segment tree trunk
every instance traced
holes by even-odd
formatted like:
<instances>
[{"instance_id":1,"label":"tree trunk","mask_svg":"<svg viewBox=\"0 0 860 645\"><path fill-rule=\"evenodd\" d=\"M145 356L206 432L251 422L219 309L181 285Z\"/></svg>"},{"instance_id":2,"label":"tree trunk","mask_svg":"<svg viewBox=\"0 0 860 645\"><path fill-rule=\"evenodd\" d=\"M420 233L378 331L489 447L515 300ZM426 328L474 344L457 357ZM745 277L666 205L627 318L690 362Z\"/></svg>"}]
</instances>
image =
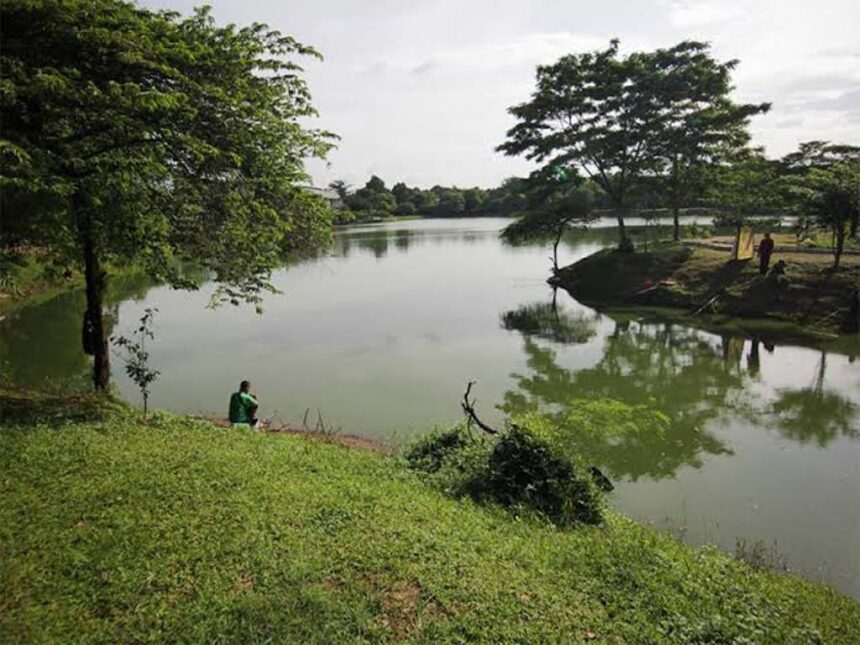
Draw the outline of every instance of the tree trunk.
<instances>
[{"instance_id":1,"label":"tree trunk","mask_svg":"<svg viewBox=\"0 0 860 645\"><path fill-rule=\"evenodd\" d=\"M558 274L559 269L557 256L557 252L560 241L564 231L564 228L560 228L558 232L554 241L553 248L553 273Z\"/></svg>"},{"instance_id":2,"label":"tree trunk","mask_svg":"<svg viewBox=\"0 0 860 645\"><path fill-rule=\"evenodd\" d=\"M92 341L91 346L93 357L93 382L95 389L103 391L108 388L110 379L110 371L108 343L105 333L103 306L106 276L100 267L91 224L88 215L82 231L85 268L86 294L87 307L85 315L86 319L91 326Z\"/></svg>"},{"instance_id":3,"label":"tree trunk","mask_svg":"<svg viewBox=\"0 0 860 645\"><path fill-rule=\"evenodd\" d=\"M625 248L627 240L626 228L622 211L620 209L617 213L617 219L619 235L619 248Z\"/></svg>"},{"instance_id":4,"label":"tree trunk","mask_svg":"<svg viewBox=\"0 0 860 645\"><path fill-rule=\"evenodd\" d=\"M840 222L835 228L834 232L835 234L834 257L834 268L839 268L841 256L843 252L845 239L845 222Z\"/></svg>"},{"instance_id":5,"label":"tree trunk","mask_svg":"<svg viewBox=\"0 0 860 645\"><path fill-rule=\"evenodd\" d=\"M672 206L673 218L673 238L675 242L679 241L680 237L679 211L680 210L677 204Z\"/></svg>"},{"instance_id":6,"label":"tree trunk","mask_svg":"<svg viewBox=\"0 0 860 645\"><path fill-rule=\"evenodd\" d=\"M673 159L671 175L671 191L670 195L672 203L673 223L673 238L676 242L680 240L679 210L680 194L678 188L679 163L676 155Z\"/></svg>"}]
</instances>

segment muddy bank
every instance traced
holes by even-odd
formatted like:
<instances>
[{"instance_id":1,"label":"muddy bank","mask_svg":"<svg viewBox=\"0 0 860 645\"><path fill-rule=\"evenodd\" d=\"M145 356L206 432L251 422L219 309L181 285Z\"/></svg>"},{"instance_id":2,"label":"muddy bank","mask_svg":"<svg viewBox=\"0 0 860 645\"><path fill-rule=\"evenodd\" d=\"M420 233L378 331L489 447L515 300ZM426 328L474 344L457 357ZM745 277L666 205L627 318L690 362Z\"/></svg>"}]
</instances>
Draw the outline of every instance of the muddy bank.
<instances>
[{"instance_id":1,"label":"muddy bank","mask_svg":"<svg viewBox=\"0 0 860 645\"><path fill-rule=\"evenodd\" d=\"M348 447L387 455L393 453L393 447L382 441L357 435L345 434L335 431L298 428L282 422L263 422L258 429L261 432L269 434L287 434L300 436L326 443L332 443ZM198 418L211 422L215 426L226 428L231 428L231 423L226 419L202 416Z\"/></svg>"},{"instance_id":2,"label":"muddy bank","mask_svg":"<svg viewBox=\"0 0 860 645\"><path fill-rule=\"evenodd\" d=\"M848 332L856 322L856 307L852 312L852 296L860 286L860 256L844 257L840 269L832 269L832 257L814 254L775 252L771 262L772 268L780 259L785 262L785 273L772 272L760 276L757 261L729 261L727 251L674 244L663 244L646 253L625 254L606 249L560 270L549 282L566 290L577 300L595 307L633 307L664 308L685 312L690 317L714 317L786 323L798 334L832 337Z\"/></svg>"}]
</instances>

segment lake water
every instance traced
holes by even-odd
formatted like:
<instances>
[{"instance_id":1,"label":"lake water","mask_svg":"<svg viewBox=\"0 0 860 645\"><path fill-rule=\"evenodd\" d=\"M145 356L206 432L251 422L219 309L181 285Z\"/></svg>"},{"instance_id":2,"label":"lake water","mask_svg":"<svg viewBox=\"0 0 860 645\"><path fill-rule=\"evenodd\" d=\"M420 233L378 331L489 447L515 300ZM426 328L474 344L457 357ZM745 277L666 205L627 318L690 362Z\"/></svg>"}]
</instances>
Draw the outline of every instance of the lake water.
<instances>
[{"instance_id":1,"label":"lake water","mask_svg":"<svg viewBox=\"0 0 860 645\"><path fill-rule=\"evenodd\" d=\"M330 255L278 271L274 282L284 294L268 297L263 316L241 308L206 309L210 288L189 294L131 279L114 284L113 333L128 334L145 307L159 308L151 361L162 373L153 390L152 405L175 411L226 415L227 398L240 379L249 378L262 403L262 415L299 425L307 409L310 426L319 418L347 433L397 440L461 419L459 404L466 382L475 379L479 413L490 422L528 407L558 408L571 398L599 396L652 405L671 416L671 429L664 435L585 446L617 484L611 503L622 512L697 544L711 543L733 552L736 539L761 540L785 557L791 569L860 598L860 367L847 348L839 352L769 343L647 319L602 315L559 292L555 310L546 280L550 265L546 246L509 248L497 240L504 219L408 221L339 229ZM0 325L0 371L15 384L33 387L87 380L88 363L78 347L83 294L74 292L9 315ZM614 242L615 230L601 227L570 239L560 250L560 261L566 264ZM133 402L138 396L114 357L114 374L122 394Z\"/></svg>"}]
</instances>

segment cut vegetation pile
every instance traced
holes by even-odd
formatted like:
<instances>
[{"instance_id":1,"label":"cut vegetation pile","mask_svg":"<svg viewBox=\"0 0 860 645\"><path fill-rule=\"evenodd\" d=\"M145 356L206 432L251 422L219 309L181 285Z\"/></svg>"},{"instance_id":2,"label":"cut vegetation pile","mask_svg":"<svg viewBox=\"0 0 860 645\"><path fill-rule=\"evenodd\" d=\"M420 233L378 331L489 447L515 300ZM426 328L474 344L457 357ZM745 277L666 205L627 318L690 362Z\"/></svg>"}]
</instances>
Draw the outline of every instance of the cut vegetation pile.
<instances>
[{"instance_id":1,"label":"cut vegetation pile","mask_svg":"<svg viewBox=\"0 0 860 645\"><path fill-rule=\"evenodd\" d=\"M832 590L791 576L761 572L710 549L696 550L609 512L600 527L580 525L564 530L533 516L514 517L500 507L451 498L391 458L286 434L270 435L215 427L209 423L157 414L147 425L123 408L101 409L55 399L25 400L0 398L0 638L1 642L347 642L384 640L517 642L803 642L856 643L860 638L860 605Z\"/></svg>"}]
</instances>

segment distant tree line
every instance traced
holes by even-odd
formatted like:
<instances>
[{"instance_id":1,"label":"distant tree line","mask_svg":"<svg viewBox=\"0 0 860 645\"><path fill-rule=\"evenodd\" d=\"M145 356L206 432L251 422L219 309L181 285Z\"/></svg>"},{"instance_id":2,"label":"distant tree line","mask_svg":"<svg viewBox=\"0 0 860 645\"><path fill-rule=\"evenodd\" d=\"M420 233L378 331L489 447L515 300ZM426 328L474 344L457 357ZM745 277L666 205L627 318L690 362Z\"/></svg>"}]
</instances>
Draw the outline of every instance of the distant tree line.
<instances>
[{"instance_id":1,"label":"distant tree line","mask_svg":"<svg viewBox=\"0 0 860 645\"><path fill-rule=\"evenodd\" d=\"M363 187L354 190L342 180L333 181L328 187L338 193L343 206L336 215L336 221L341 223L399 216L449 217L463 217L487 215L512 215L523 208L521 178L508 178L495 188L488 189L477 187L466 188L437 186L427 189L407 186L404 182L395 183L390 189L380 177L373 175Z\"/></svg>"}]
</instances>

